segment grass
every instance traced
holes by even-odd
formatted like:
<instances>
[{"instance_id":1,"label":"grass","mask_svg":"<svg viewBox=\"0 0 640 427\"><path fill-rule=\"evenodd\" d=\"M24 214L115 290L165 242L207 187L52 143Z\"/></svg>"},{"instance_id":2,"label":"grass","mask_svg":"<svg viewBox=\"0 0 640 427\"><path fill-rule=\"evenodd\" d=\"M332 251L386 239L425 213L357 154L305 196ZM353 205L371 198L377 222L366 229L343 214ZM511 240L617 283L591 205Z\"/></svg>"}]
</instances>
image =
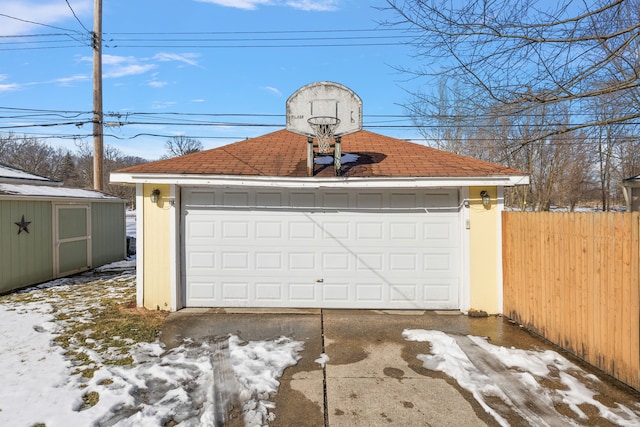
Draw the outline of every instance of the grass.
<instances>
[{"instance_id":1,"label":"grass","mask_svg":"<svg viewBox=\"0 0 640 427\"><path fill-rule=\"evenodd\" d=\"M9 304L11 309L19 310L24 309L32 304L36 307L48 307L58 328L53 342L65 350L65 356L71 360L74 367L72 374L87 379L92 378L95 372L105 365L114 366L130 366L135 362L129 350L138 343L156 341L160 328L168 313L159 311L151 311L135 307L135 276L129 272L124 271L105 275L93 274L84 274L0 297L0 304ZM100 397L89 394L88 403Z\"/></svg>"},{"instance_id":2,"label":"grass","mask_svg":"<svg viewBox=\"0 0 640 427\"><path fill-rule=\"evenodd\" d=\"M100 301L99 307L89 309L91 323L70 321L66 314L56 315L56 320L65 321L67 324L63 331L54 339L55 343L68 350L66 355L81 365L74 371L86 378L91 378L94 372L100 368L84 349L100 354L101 362L106 365L119 366L131 366L134 362L129 353L131 346L137 343L155 341L158 336L160 328L166 316L166 312L158 312L135 308L135 300L131 299L124 302L115 301L109 298L105 298Z\"/></svg>"}]
</instances>

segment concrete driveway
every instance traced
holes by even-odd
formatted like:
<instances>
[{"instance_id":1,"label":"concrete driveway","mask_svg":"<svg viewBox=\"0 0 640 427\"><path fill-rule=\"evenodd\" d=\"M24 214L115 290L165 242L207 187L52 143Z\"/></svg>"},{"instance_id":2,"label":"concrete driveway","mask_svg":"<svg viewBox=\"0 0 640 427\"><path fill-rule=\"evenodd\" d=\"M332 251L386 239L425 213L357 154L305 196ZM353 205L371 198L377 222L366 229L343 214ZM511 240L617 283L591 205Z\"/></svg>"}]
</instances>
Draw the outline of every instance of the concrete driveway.
<instances>
[{"instance_id":1,"label":"concrete driveway","mask_svg":"<svg viewBox=\"0 0 640 427\"><path fill-rule=\"evenodd\" d=\"M438 371L426 369L418 356L430 352L429 342L408 341L402 336L405 329L420 329L440 331L463 338L467 335L488 337L489 342L499 346L542 350L551 348L548 344L498 317L472 318L453 312L348 310L252 310L188 309L170 314L163 328L161 338L168 347L180 345L186 337L196 342L235 334L247 341L272 339L285 336L304 342L304 350L298 363L284 371L277 394L273 397L275 418L269 426L349 427L395 425L418 426L496 426L501 424L483 408L470 392L460 386L453 378ZM501 418L511 425L556 425L572 413L560 404L557 412L538 405L525 384L523 388L513 387L509 392L520 399L524 411L496 403L495 408ZM618 402L638 409L638 394L604 378L596 393L606 397L612 406ZM576 417L576 425L616 425L605 421L596 411L586 411L587 419ZM238 407L231 411L227 426L244 426ZM494 363L490 360L473 362L480 367L490 369ZM330 359L323 367L316 361L324 352ZM632 418L630 425L640 425L640 418ZM537 418L533 424L527 413ZM584 366L591 373L598 373ZM492 375L503 375L494 371Z\"/></svg>"}]
</instances>

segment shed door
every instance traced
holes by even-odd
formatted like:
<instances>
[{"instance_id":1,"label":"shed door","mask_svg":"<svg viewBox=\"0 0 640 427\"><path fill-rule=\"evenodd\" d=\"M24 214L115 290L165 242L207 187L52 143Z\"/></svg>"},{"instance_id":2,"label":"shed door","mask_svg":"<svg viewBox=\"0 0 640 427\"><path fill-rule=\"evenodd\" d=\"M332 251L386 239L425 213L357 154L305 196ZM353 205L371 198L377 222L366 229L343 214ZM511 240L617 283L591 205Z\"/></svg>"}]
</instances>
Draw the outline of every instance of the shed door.
<instances>
[{"instance_id":1,"label":"shed door","mask_svg":"<svg viewBox=\"0 0 640 427\"><path fill-rule=\"evenodd\" d=\"M91 252L90 205L55 205L54 212L54 273L56 277L60 277L76 273L91 268Z\"/></svg>"},{"instance_id":2,"label":"shed door","mask_svg":"<svg viewBox=\"0 0 640 427\"><path fill-rule=\"evenodd\" d=\"M283 190L273 191L193 188L182 191L183 257L183 289L185 305L195 307L293 307L423 309L459 309L461 252L459 196L457 190L403 191L381 190Z\"/></svg>"}]
</instances>

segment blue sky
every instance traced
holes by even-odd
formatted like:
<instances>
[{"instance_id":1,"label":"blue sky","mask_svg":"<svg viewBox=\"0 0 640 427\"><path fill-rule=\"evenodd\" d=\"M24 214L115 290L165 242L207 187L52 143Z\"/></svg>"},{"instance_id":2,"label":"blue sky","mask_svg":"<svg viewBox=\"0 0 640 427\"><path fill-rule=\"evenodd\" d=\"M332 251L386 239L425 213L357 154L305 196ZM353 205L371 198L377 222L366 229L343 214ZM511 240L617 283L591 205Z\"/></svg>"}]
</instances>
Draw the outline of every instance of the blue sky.
<instances>
[{"instance_id":1,"label":"blue sky","mask_svg":"<svg viewBox=\"0 0 640 427\"><path fill-rule=\"evenodd\" d=\"M398 138L420 137L415 129L376 126L411 125L411 120L385 117L405 114L401 105L411 99L407 92L414 90L417 83L393 67L412 67L416 64L407 34L396 30L380 28L379 22L396 18L390 13L376 9L385 6L385 0L337 0L103 0L103 78L105 122L122 125L105 127L105 144L114 146L126 154L155 160L165 152L164 143L172 134L199 138L207 149L273 131L281 127L249 126L192 126L187 124L212 122L258 124L283 124L287 96L308 83L325 80L338 82L352 89L363 99L364 128ZM92 143L90 117L92 106L92 53L88 31L93 30L93 0L2 0L0 11L0 131L31 135L45 139L53 145L75 148L73 135ZM201 114L253 114L257 116L205 116ZM41 110L52 110L47 116Z\"/></svg>"}]
</instances>

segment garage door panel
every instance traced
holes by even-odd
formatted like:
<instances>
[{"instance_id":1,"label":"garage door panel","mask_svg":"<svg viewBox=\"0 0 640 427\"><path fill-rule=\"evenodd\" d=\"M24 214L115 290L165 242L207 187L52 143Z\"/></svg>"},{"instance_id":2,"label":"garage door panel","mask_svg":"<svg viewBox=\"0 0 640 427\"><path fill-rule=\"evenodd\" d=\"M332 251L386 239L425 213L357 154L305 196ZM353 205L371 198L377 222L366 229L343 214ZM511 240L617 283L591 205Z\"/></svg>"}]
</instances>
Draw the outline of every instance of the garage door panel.
<instances>
[{"instance_id":1,"label":"garage door panel","mask_svg":"<svg viewBox=\"0 0 640 427\"><path fill-rule=\"evenodd\" d=\"M350 268L350 254L347 252L326 252L322 254L322 264L321 266L323 271L340 271L347 272Z\"/></svg>"},{"instance_id":2,"label":"garage door panel","mask_svg":"<svg viewBox=\"0 0 640 427\"><path fill-rule=\"evenodd\" d=\"M255 236L256 240L275 239L281 240L284 237L283 232L283 225L281 221L259 221L255 223Z\"/></svg>"},{"instance_id":3,"label":"garage door panel","mask_svg":"<svg viewBox=\"0 0 640 427\"><path fill-rule=\"evenodd\" d=\"M396 272L409 271L414 272L417 268L417 255L414 253L389 253L389 267L390 272Z\"/></svg>"},{"instance_id":4,"label":"garage door panel","mask_svg":"<svg viewBox=\"0 0 640 427\"><path fill-rule=\"evenodd\" d=\"M415 194L399 193L390 193L390 203L391 207L398 209L399 208L412 209L419 205Z\"/></svg>"},{"instance_id":5,"label":"garage door panel","mask_svg":"<svg viewBox=\"0 0 640 427\"><path fill-rule=\"evenodd\" d=\"M375 191L358 192L326 191L306 192L302 190L276 192L213 190L208 192L182 189L184 239L183 244L183 278L186 306L374 308L458 308L458 293L460 270L459 213L416 209L416 205L429 200L429 194ZM443 208L454 199L457 205L457 191L445 189L432 204ZM323 204L310 210L267 207L294 203ZM216 202L226 201L233 206L210 205ZM354 209L355 204L367 209Z\"/></svg>"},{"instance_id":6,"label":"garage door panel","mask_svg":"<svg viewBox=\"0 0 640 427\"><path fill-rule=\"evenodd\" d=\"M289 206L293 207L308 208L312 208L317 206L316 198L316 194L312 192L307 192L289 191Z\"/></svg>"},{"instance_id":7,"label":"garage door panel","mask_svg":"<svg viewBox=\"0 0 640 427\"><path fill-rule=\"evenodd\" d=\"M389 224L390 240L410 240L417 241L419 235L417 232L419 224L412 222L390 222Z\"/></svg>"},{"instance_id":8,"label":"garage door panel","mask_svg":"<svg viewBox=\"0 0 640 427\"><path fill-rule=\"evenodd\" d=\"M279 192L262 192L258 191L260 192L256 192L256 206L271 206L275 207L282 206L283 202L282 198L282 194Z\"/></svg>"},{"instance_id":9,"label":"garage door panel","mask_svg":"<svg viewBox=\"0 0 640 427\"><path fill-rule=\"evenodd\" d=\"M403 303L403 302L408 304L417 300L418 298L418 285L414 283L396 283L389 285L390 293L389 297L390 301L398 303Z\"/></svg>"},{"instance_id":10,"label":"garage door panel","mask_svg":"<svg viewBox=\"0 0 640 427\"><path fill-rule=\"evenodd\" d=\"M322 300L326 302L348 303L349 301L354 300L350 296L350 292L351 286L349 282L342 282L344 283L325 284L321 287L322 293Z\"/></svg>"},{"instance_id":11,"label":"garage door panel","mask_svg":"<svg viewBox=\"0 0 640 427\"><path fill-rule=\"evenodd\" d=\"M223 301L249 302L249 282L229 281L222 281L221 283L222 293L221 297Z\"/></svg>"},{"instance_id":12,"label":"garage door panel","mask_svg":"<svg viewBox=\"0 0 640 427\"><path fill-rule=\"evenodd\" d=\"M207 220L194 220L189 223L189 227L187 229L187 236L191 239L201 239L214 238L216 235L216 225L214 222Z\"/></svg>"},{"instance_id":13,"label":"garage door panel","mask_svg":"<svg viewBox=\"0 0 640 427\"><path fill-rule=\"evenodd\" d=\"M378 271L383 269L384 261L384 256L378 252L372 253L361 253L357 254L357 260L356 265L357 265L356 269L364 271Z\"/></svg>"},{"instance_id":14,"label":"garage door panel","mask_svg":"<svg viewBox=\"0 0 640 427\"><path fill-rule=\"evenodd\" d=\"M256 290L256 301L273 302L279 302L285 298L284 288L282 283L278 282L256 282L255 286Z\"/></svg>"},{"instance_id":15,"label":"garage door panel","mask_svg":"<svg viewBox=\"0 0 640 427\"><path fill-rule=\"evenodd\" d=\"M349 193L345 191L346 192L328 192L324 193L323 198L323 207L332 208L349 208Z\"/></svg>"},{"instance_id":16,"label":"garage door panel","mask_svg":"<svg viewBox=\"0 0 640 427\"><path fill-rule=\"evenodd\" d=\"M289 263L288 268L294 270L317 271L316 266L316 253L309 252L307 253L289 253L288 255Z\"/></svg>"},{"instance_id":17,"label":"garage door panel","mask_svg":"<svg viewBox=\"0 0 640 427\"><path fill-rule=\"evenodd\" d=\"M332 222L326 221L319 224L323 232L322 236L324 240L349 239L350 235L350 226L349 222L343 221L334 221Z\"/></svg>"},{"instance_id":18,"label":"garage door panel","mask_svg":"<svg viewBox=\"0 0 640 427\"><path fill-rule=\"evenodd\" d=\"M246 252L227 252L223 251L221 257L222 263L221 267L225 270L246 270L250 267L249 262L249 254Z\"/></svg>"},{"instance_id":19,"label":"garage door panel","mask_svg":"<svg viewBox=\"0 0 640 427\"><path fill-rule=\"evenodd\" d=\"M381 209L383 206L383 195L380 193L361 193L356 196L356 208L373 209Z\"/></svg>"},{"instance_id":20,"label":"garage door panel","mask_svg":"<svg viewBox=\"0 0 640 427\"><path fill-rule=\"evenodd\" d=\"M425 254L424 257L423 268L425 272L436 273L454 273L456 268L458 268L458 264L454 254L450 253L433 253L429 254Z\"/></svg>"},{"instance_id":21,"label":"garage door panel","mask_svg":"<svg viewBox=\"0 0 640 427\"><path fill-rule=\"evenodd\" d=\"M434 284L424 285L423 290L423 300L428 301L436 301L441 303L445 303L449 301L452 296L451 293L451 283L444 282L438 285Z\"/></svg>"},{"instance_id":22,"label":"garage door panel","mask_svg":"<svg viewBox=\"0 0 640 427\"><path fill-rule=\"evenodd\" d=\"M288 285L289 300L294 303L301 303L305 306L310 303L319 302L318 298L317 289L317 285L308 283L297 283L293 282Z\"/></svg>"},{"instance_id":23,"label":"garage door panel","mask_svg":"<svg viewBox=\"0 0 640 427\"><path fill-rule=\"evenodd\" d=\"M249 236L249 225L247 221L232 221L221 219L222 239L247 239Z\"/></svg>"},{"instance_id":24,"label":"garage door panel","mask_svg":"<svg viewBox=\"0 0 640 427\"><path fill-rule=\"evenodd\" d=\"M356 239L361 240L381 240L384 235L384 223L381 221L377 221L375 222L361 222L356 224Z\"/></svg>"},{"instance_id":25,"label":"garage door panel","mask_svg":"<svg viewBox=\"0 0 640 427\"><path fill-rule=\"evenodd\" d=\"M436 222L425 223L423 229L424 230L422 238L426 243L429 246L433 247L434 245L445 246L450 246L452 241L458 234L456 229L452 228L455 226L448 221L434 221Z\"/></svg>"},{"instance_id":26,"label":"garage door panel","mask_svg":"<svg viewBox=\"0 0 640 427\"><path fill-rule=\"evenodd\" d=\"M381 304L384 302L384 290L385 288L384 283L380 282L381 283L356 283L355 287L356 293L356 300L361 301L372 303Z\"/></svg>"},{"instance_id":27,"label":"garage door panel","mask_svg":"<svg viewBox=\"0 0 640 427\"><path fill-rule=\"evenodd\" d=\"M288 226L289 232L288 239L294 241L298 240L302 240L306 243L308 243L308 239L314 239L315 241L316 235L317 225L309 221L304 222L300 221L291 221Z\"/></svg>"},{"instance_id":28,"label":"garage door panel","mask_svg":"<svg viewBox=\"0 0 640 427\"><path fill-rule=\"evenodd\" d=\"M242 190L244 191L224 191L222 195L222 204L227 206L238 207L242 207L249 206L249 192Z\"/></svg>"},{"instance_id":29,"label":"garage door panel","mask_svg":"<svg viewBox=\"0 0 640 427\"><path fill-rule=\"evenodd\" d=\"M284 269L283 258L283 252L255 252L255 267L257 271L266 270L277 270L281 271Z\"/></svg>"},{"instance_id":30,"label":"garage door panel","mask_svg":"<svg viewBox=\"0 0 640 427\"><path fill-rule=\"evenodd\" d=\"M213 302L217 299L215 291L217 288L217 283L212 281L210 282L206 282L192 281L190 285L191 297L194 300L208 302Z\"/></svg>"}]
</instances>

